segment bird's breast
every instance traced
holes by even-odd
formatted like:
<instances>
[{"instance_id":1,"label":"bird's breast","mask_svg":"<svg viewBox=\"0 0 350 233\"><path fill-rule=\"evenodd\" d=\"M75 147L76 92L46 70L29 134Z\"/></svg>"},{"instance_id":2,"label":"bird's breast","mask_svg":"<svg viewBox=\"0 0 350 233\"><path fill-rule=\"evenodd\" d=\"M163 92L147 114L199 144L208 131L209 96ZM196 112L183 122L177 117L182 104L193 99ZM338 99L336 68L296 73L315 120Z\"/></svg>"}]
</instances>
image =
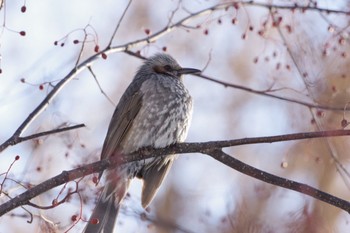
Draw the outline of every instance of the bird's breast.
<instances>
[{"instance_id":1,"label":"bird's breast","mask_svg":"<svg viewBox=\"0 0 350 233\"><path fill-rule=\"evenodd\" d=\"M167 80L163 82L158 80L151 79L144 82L141 87L141 90L143 94L141 107L139 113L135 118L129 131L126 139L123 144L123 152L131 152L143 147L151 146L157 148L165 147L175 143L185 141L192 116L192 99L188 92L180 80Z\"/></svg>"}]
</instances>

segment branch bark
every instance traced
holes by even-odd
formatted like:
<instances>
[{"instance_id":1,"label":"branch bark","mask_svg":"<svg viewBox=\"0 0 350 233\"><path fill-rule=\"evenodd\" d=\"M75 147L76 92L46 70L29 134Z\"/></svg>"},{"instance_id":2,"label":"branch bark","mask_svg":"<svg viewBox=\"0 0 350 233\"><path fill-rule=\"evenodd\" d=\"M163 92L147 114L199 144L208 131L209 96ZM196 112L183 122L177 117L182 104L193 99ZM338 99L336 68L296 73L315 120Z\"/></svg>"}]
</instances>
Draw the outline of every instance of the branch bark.
<instances>
[{"instance_id":1,"label":"branch bark","mask_svg":"<svg viewBox=\"0 0 350 233\"><path fill-rule=\"evenodd\" d=\"M91 163L68 171L64 171L60 174L45 181L6 202L0 206L0 216L1 216L22 205L27 205L31 199L53 188L73 180L117 166L125 166L126 163L134 161L141 161L148 158L170 154L197 153L206 154L234 169L242 173L265 182L292 190L305 194L344 210L350 213L350 203L344 200L329 194L305 184L299 183L288 179L282 178L255 168L238 160L223 152L222 148L241 145L260 143L269 143L294 140L336 136L343 136L350 135L350 130L337 130L335 131L307 132L267 137L249 138L221 141L217 141L198 143L181 143L164 148L144 148L132 154L121 156L117 156L97 162Z\"/></svg>"}]
</instances>

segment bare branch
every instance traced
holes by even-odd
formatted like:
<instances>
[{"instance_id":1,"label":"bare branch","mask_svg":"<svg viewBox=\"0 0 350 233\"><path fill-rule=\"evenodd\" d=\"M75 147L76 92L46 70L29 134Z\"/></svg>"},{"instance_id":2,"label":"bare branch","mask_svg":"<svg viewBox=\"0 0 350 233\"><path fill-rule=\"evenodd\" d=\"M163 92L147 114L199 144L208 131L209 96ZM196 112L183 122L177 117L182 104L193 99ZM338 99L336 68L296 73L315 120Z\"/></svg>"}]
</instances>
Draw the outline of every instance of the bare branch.
<instances>
[{"instance_id":1,"label":"bare branch","mask_svg":"<svg viewBox=\"0 0 350 233\"><path fill-rule=\"evenodd\" d=\"M92 66L88 66L88 69L91 74L93 77L97 85L100 90L101 94L104 95L107 100L114 106L116 106L116 105L110 97L109 99L109 97L102 88L96 76L91 67Z\"/></svg>"},{"instance_id":2,"label":"bare branch","mask_svg":"<svg viewBox=\"0 0 350 233\"><path fill-rule=\"evenodd\" d=\"M204 143L181 143L164 148L143 148L136 152L122 156L112 156L111 158L92 163L69 171L63 171L61 174L47 180L38 185L15 197L0 206L0 217L19 206L28 205L31 199L53 188L68 182L91 174L100 172L108 168L119 166L126 163L134 161L139 161L158 156L163 156L169 154L198 153L208 154L217 160L232 168L245 174L266 182L303 193L325 202L340 208L350 213L350 204L346 201L318 190L310 186L275 176L255 168L237 160L226 154L221 151L222 148L227 147L257 143L268 143L293 140L325 137L350 135L350 130L337 130L333 131L308 132L275 136L267 137L238 139L234 140L206 142Z\"/></svg>"},{"instance_id":3,"label":"bare branch","mask_svg":"<svg viewBox=\"0 0 350 233\"><path fill-rule=\"evenodd\" d=\"M333 9L325 8L309 5L310 4L304 5L295 4L292 2L290 6L286 5L281 5L264 3L260 3L252 1L248 1L250 2L243 2L240 4L246 5L250 5L259 7L263 7L269 9L273 9L292 10L309 11L313 11L327 13L342 14L347 15L350 13L349 11L337 10Z\"/></svg>"},{"instance_id":4,"label":"bare branch","mask_svg":"<svg viewBox=\"0 0 350 233\"><path fill-rule=\"evenodd\" d=\"M24 141L31 140L40 137L49 135L63 132L80 128L85 127L85 124L80 124L76 125L62 128L55 129L38 133L23 137L18 136L17 138L15 135L14 135L2 144L0 146L0 152L1 152L9 146L11 146L15 145Z\"/></svg>"},{"instance_id":5,"label":"bare branch","mask_svg":"<svg viewBox=\"0 0 350 233\"><path fill-rule=\"evenodd\" d=\"M115 28L113 33L107 46L107 48L111 47L111 45L119 28L122 21L127 11L131 4L132 0L129 0L129 1L120 18Z\"/></svg>"},{"instance_id":6,"label":"bare branch","mask_svg":"<svg viewBox=\"0 0 350 233\"><path fill-rule=\"evenodd\" d=\"M312 108L337 111L344 111L345 107L336 107L324 105L314 104L310 102L307 102L300 100L289 98L277 95L271 94L265 91L261 91L257 90L247 87L230 83L212 78L203 74L194 74L194 75L202 78L222 85L225 87L229 87L241 90L260 95L277 99L286 101L291 103L295 103L301 105L311 108Z\"/></svg>"},{"instance_id":7,"label":"bare branch","mask_svg":"<svg viewBox=\"0 0 350 233\"><path fill-rule=\"evenodd\" d=\"M267 183L282 187L302 193L332 205L340 208L350 213L350 202L336 197L327 193L312 187L308 185L284 178L279 177L277 176L255 168L236 159L223 152L221 149L214 149L212 150L207 150L205 153L209 155L215 159L232 168L242 173Z\"/></svg>"}]
</instances>

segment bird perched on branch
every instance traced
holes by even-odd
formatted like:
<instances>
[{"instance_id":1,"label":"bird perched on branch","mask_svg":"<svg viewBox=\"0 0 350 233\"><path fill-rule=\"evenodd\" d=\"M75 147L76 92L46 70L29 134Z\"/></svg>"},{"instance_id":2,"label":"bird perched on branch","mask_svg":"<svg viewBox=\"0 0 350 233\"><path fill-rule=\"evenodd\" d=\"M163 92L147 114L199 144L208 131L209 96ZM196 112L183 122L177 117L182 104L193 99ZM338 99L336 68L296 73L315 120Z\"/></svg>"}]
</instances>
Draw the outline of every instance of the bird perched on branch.
<instances>
[{"instance_id":1,"label":"bird perched on branch","mask_svg":"<svg viewBox=\"0 0 350 233\"><path fill-rule=\"evenodd\" d=\"M147 59L137 72L133 80L121 98L112 117L101 153L101 160L113 156L121 156L126 155L144 147L162 148L185 140L192 116L192 99L184 85L182 75L199 73L200 70L189 68L183 68L169 55L159 53ZM148 206L154 197L160 185L167 174L173 162L175 155L167 155L134 162L106 170L106 183L88 224L84 231L86 233L111 233L114 227L120 204L126 193L131 179L135 177L143 179L143 183L141 203L144 208Z\"/></svg>"}]
</instances>

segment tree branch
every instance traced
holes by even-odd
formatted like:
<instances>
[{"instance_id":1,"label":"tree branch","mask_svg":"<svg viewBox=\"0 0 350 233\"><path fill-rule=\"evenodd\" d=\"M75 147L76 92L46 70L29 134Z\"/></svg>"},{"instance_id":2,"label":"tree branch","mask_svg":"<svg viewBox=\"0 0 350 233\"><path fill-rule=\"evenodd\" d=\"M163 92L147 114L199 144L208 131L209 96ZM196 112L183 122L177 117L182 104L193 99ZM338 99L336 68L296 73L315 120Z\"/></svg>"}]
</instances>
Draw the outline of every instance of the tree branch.
<instances>
[{"instance_id":1,"label":"tree branch","mask_svg":"<svg viewBox=\"0 0 350 233\"><path fill-rule=\"evenodd\" d=\"M334 196L305 184L277 176L253 167L234 158L225 153L220 149L212 149L204 151L206 155L207 154L226 165L242 173L267 183L293 190L303 194L307 195L324 202L337 207L346 211L350 214L350 202L347 201Z\"/></svg>"},{"instance_id":2,"label":"tree branch","mask_svg":"<svg viewBox=\"0 0 350 233\"><path fill-rule=\"evenodd\" d=\"M107 48L111 47L113 41L120 26L122 21L123 21L124 17L130 6L132 2L132 0L129 0L129 1L122 14L118 21L118 22L113 32L109 42L107 46Z\"/></svg>"},{"instance_id":3,"label":"tree branch","mask_svg":"<svg viewBox=\"0 0 350 233\"><path fill-rule=\"evenodd\" d=\"M85 127L85 124L80 124L76 125L62 128L59 128L42 132L33 134L28 136L22 137L19 136L17 137L14 135L2 144L0 146L0 152L1 152L9 146L12 146L22 142L40 137L49 135L63 132L79 128Z\"/></svg>"},{"instance_id":4,"label":"tree branch","mask_svg":"<svg viewBox=\"0 0 350 233\"><path fill-rule=\"evenodd\" d=\"M336 107L324 105L316 104L309 102L307 102L300 100L289 98L277 95L271 94L266 91L261 91L257 90L244 86L226 82L208 76L201 73L202 74L191 74L193 75L212 82L222 85L225 87L228 87L244 91L251 93L268 97L286 101L287 102L294 103L305 106L311 108L312 108L337 111L350 111L346 108L342 107ZM128 50L123 52L127 54L138 58L143 60L147 59L144 57L139 54Z\"/></svg>"},{"instance_id":5,"label":"tree branch","mask_svg":"<svg viewBox=\"0 0 350 233\"><path fill-rule=\"evenodd\" d=\"M218 80L210 77L203 74L193 74L196 76L212 82L220 84L224 86L225 87L230 87L232 88L241 90L255 94L286 101L287 102L294 103L305 106L311 108L321 109L325 110L342 111L346 111L348 110L343 108L345 107L336 107L324 105L316 104L309 102L307 102L300 100L289 98L277 95L271 94L266 91L261 91L257 90L244 86L234 84Z\"/></svg>"},{"instance_id":6,"label":"tree branch","mask_svg":"<svg viewBox=\"0 0 350 233\"><path fill-rule=\"evenodd\" d=\"M273 175L255 168L236 159L221 151L222 148L227 147L257 143L270 143L284 141L325 137L350 135L350 130L338 130L334 131L309 132L257 138L248 138L232 140L207 142L201 143L181 143L164 148L155 149L153 148L143 148L136 152L128 155L120 156L116 156L97 162L91 163L69 171L64 171L60 174L43 182L6 202L0 206L0 216L20 206L29 204L31 199L53 188L68 182L91 174L100 172L106 169L117 166L125 166L125 164L134 161L141 161L149 158L171 154L196 153L208 154L215 159L236 170L242 173L253 177L262 181L296 191L313 197L317 199L342 209L350 213L350 203L344 200L326 193L307 185Z\"/></svg>"}]
</instances>

